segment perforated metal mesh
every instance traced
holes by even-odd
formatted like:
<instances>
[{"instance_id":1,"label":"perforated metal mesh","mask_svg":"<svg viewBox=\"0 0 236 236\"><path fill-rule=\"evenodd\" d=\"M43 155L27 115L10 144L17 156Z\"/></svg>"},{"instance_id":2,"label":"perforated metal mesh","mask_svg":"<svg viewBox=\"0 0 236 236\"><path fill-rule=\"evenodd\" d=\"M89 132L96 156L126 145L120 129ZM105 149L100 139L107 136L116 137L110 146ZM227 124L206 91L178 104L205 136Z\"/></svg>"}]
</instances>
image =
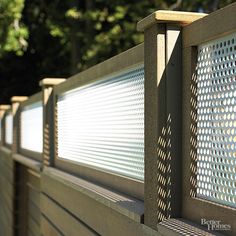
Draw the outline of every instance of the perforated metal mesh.
<instances>
[{"instance_id":1,"label":"perforated metal mesh","mask_svg":"<svg viewBox=\"0 0 236 236\"><path fill-rule=\"evenodd\" d=\"M10 145L13 143L13 118L12 114L7 114L5 120L5 142Z\"/></svg>"},{"instance_id":2,"label":"perforated metal mesh","mask_svg":"<svg viewBox=\"0 0 236 236\"><path fill-rule=\"evenodd\" d=\"M41 153L43 148L43 115L42 102L37 102L23 108L23 110L21 113L21 144L20 142L21 148Z\"/></svg>"},{"instance_id":3,"label":"perforated metal mesh","mask_svg":"<svg viewBox=\"0 0 236 236\"><path fill-rule=\"evenodd\" d=\"M139 68L124 72L116 76L82 87L59 96L57 104L58 114L58 157L67 159L122 175L138 179L143 180L144 176L144 72L143 68Z\"/></svg>"},{"instance_id":4,"label":"perforated metal mesh","mask_svg":"<svg viewBox=\"0 0 236 236\"><path fill-rule=\"evenodd\" d=\"M231 206L236 208L236 33L199 46L198 51L197 76L197 196L219 203Z\"/></svg>"}]
</instances>

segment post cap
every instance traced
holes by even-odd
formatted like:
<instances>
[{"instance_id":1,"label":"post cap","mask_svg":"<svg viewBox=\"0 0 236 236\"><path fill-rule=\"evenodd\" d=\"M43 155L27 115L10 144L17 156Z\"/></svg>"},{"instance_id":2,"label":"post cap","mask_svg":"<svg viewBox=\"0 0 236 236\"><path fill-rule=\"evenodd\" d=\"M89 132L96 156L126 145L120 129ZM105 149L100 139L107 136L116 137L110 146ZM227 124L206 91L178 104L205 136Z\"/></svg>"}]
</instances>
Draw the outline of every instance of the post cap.
<instances>
[{"instance_id":1,"label":"post cap","mask_svg":"<svg viewBox=\"0 0 236 236\"><path fill-rule=\"evenodd\" d=\"M2 104L1 106L0 104L0 110L7 110L11 108L11 106L6 104Z\"/></svg>"},{"instance_id":2,"label":"post cap","mask_svg":"<svg viewBox=\"0 0 236 236\"><path fill-rule=\"evenodd\" d=\"M187 12L179 11L178 11L159 10L155 12L146 17L137 23L137 30L139 31L143 31L147 28L154 24L159 23L174 23L183 26L191 23L208 15L204 13Z\"/></svg>"},{"instance_id":3,"label":"post cap","mask_svg":"<svg viewBox=\"0 0 236 236\"><path fill-rule=\"evenodd\" d=\"M24 101L28 99L28 97L26 96L13 96L12 98L11 96L11 101L12 103L19 102L19 103Z\"/></svg>"},{"instance_id":4,"label":"post cap","mask_svg":"<svg viewBox=\"0 0 236 236\"><path fill-rule=\"evenodd\" d=\"M46 78L42 79L39 83L39 84L41 87L44 86L53 86L61 83L65 81L67 79L63 78Z\"/></svg>"}]
</instances>

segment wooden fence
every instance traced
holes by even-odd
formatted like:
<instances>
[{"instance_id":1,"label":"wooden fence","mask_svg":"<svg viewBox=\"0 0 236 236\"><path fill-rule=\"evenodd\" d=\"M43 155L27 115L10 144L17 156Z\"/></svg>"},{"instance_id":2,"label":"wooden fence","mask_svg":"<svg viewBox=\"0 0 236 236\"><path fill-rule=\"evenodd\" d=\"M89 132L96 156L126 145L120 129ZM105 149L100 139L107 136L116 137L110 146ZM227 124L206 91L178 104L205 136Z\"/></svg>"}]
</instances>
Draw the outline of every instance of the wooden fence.
<instances>
[{"instance_id":1,"label":"wooden fence","mask_svg":"<svg viewBox=\"0 0 236 236\"><path fill-rule=\"evenodd\" d=\"M236 34L236 3L209 15L197 13L158 11L138 22L137 29L144 32L144 43L133 48L70 78L46 78L41 81L42 92L29 97L12 97L12 105L0 105L1 142L0 149L0 235L7 236L19 235L23 236L86 235L120 236L189 235L236 235L236 201L234 141L234 105L236 108L235 84L236 66L235 62ZM124 124L122 117L127 117Z\"/></svg>"}]
</instances>

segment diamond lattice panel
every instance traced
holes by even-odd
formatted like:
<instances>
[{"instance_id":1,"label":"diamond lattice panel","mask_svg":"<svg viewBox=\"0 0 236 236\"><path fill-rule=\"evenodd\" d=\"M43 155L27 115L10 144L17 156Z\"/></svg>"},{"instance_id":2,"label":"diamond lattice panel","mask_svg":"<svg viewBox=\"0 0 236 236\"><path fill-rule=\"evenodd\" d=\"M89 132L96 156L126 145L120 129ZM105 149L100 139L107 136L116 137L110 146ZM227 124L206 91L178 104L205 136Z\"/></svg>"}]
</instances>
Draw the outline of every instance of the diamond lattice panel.
<instances>
[{"instance_id":1,"label":"diamond lattice panel","mask_svg":"<svg viewBox=\"0 0 236 236\"><path fill-rule=\"evenodd\" d=\"M144 176L144 70L141 68L129 71L125 71L118 75L104 80L81 87L60 96L57 103L58 115L58 157L77 162L107 171L137 179L143 180Z\"/></svg>"},{"instance_id":2,"label":"diamond lattice panel","mask_svg":"<svg viewBox=\"0 0 236 236\"><path fill-rule=\"evenodd\" d=\"M197 196L202 198L229 206L236 207L236 33L199 46L198 51L197 76Z\"/></svg>"}]
</instances>

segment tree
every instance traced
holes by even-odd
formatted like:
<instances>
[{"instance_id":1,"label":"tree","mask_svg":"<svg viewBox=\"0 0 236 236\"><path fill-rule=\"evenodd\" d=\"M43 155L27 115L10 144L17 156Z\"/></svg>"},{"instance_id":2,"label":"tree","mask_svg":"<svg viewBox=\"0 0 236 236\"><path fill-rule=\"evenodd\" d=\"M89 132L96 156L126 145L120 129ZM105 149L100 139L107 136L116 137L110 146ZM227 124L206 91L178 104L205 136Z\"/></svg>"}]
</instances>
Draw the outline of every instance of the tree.
<instances>
[{"instance_id":1,"label":"tree","mask_svg":"<svg viewBox=\"0 0 236 236\"><path fill-rule=\"evenodd\" d=\"M27 27L23 24L21 20L22 16L22 11L24 7L24 0L1 0L0 9L0 43L1 41L0 50L0 54L2 57L5 53L13 51L17 54L15 55L22 55L26 49L28 44L27 45L28 32Z\"/></svg>"},{"instance_id":2,"label":"tree","mask_svg":"<svg viewBox=\"0 0 236 236\"><path fill-rule=\"evenodd\" d=\"M209 12L229 4L234 0L219 1L221 0L198 0L194 1L180 0L143 0L139 1L133 0L83 0L79 1L75 0L68 1L50 0L36 0L32 1L16 0L0 0L0 39L1 43L0 52L1 61L0 66L0 85L1 89L0 102L7 102L12 95L31 95L39 90L38 81L45 77L67 77L75 73L85 69L125 50L143 41L143 34L136 31L136 23L143 18L156 10L162 9Z\"/></svg>"}]
</instances>

